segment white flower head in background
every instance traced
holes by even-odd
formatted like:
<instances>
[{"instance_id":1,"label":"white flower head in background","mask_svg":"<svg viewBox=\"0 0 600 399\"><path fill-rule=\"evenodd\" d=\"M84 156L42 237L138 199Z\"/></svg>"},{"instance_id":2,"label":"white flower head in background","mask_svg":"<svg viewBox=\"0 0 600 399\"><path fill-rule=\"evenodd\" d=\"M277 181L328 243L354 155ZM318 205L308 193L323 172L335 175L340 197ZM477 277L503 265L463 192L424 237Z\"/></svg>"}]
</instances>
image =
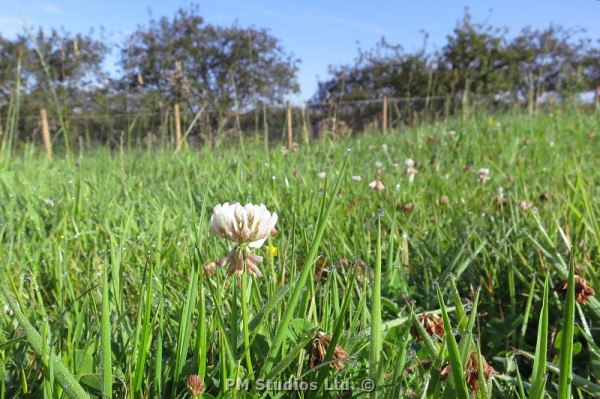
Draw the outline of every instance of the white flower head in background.
<instances>
[{"instance_id":1,"label":"white flower head in background","mask_svg":"<svg viewBox=\"0 0 600 399\"><path fill-rule=\"evenodd\" d=\"M376 161L378 162L375 162L375 180L374 180L370 183L369 183L368 187L377 191L381 191L385 189L385 187L382 182L381 179L381 173L383 166L383 165L380 161Z\"/></svg>"},{"instance_id":2,"label":"white flower head in background","mask_svg":"<svg viewBox=\"0 0 600 399\"><path fill-rule=\"evenodd\" d=\"M377 191L381 191L385 189L385 187L381 181L377 179L369 183L369 188L373 189Z\"/></svg>"},{"instance_id":3,"label":"white flower head in background","mask_svg":"<svg viewBox=\"0 0 600 399\"><path fill-rule=\"evenodd\" d=\"M479 182L484 183L485 183L490 180L490 172L488 168L481 168L478 170L479 178Z\"/></svg>"},{"instance_id":4,"label":"white flower head in background","mask_svg":"<svg viewBox=\"0 0 600 399\"><path fill-rule=\"evenodd\" d=\"M250 203L243 206L238 203L226 203L215 206L211 220L212 230L220 237L234 242L233 248L227 256L217 262L218 267L229 264L228 277L237 272L237 277L243 273L245 266L249 272L257 277L263 277L256 264L262 262L262 257L252 253L250 248L260 248L270 235L278 219L277 214L269 211L264 204L256 205Z\"/></svg>"},{"instance_id":5,"label":"white flower head in background","mask_svg":"<svg viewBox=\"0 0 600 399\"><path fill-rule=\"evenodd\" d=\"M362 177L358 175L354 175L353 177L352 175L352 180L355 182L360 182L362 179Z\"/></svg>"},{"instance_id":6,"label":"white flower head in background","mask_svg":"<svg viewBox=\"0 0 600 399\"><path fill-rule=\"evenodd\" d=\"M413 182L415 176L418 172L418 170L413 167L408 167L406 170L406 174L407 174L409 178L409 182Z\"/></svg>"},{"instance_id":7,"label":"white flower head in background","mask_svg":"<svg viewBox=\"0 0 600 399\"><path fill-rule=\"evenodd\" d=\"M317 176L321 179L325 179L327 174L325 173L327 172L322 171L318 173Z\"/></svg>"},{"instance_id":8,"label":"white flower head in background","mask_svg":"<svg viewBox=\"0 0 600 399\"><path fill-rule=\"evenodd\" d=\"M411 183L414 181L414 178L418 171L415 167L415 161L411 158L409 158L405 160L406 171L405 172L408 176Z\"/></svg>"}]
</instances>

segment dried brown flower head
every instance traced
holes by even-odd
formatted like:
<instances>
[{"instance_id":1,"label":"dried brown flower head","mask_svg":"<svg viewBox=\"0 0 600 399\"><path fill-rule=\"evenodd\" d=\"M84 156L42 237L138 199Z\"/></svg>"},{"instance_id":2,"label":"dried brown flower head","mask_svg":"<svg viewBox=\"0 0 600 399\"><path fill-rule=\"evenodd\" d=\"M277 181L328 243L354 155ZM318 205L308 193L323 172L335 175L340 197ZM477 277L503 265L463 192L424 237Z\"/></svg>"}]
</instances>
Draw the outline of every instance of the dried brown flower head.
<instances>
[{"instance_id":1,"label":"dried brown flower head","mask_svg":"<svg viewBox=\"0 0 600 399\"><path fill-rule=\"evenodd\" d=\"M196 398L202 394L204 390L204 384L202 380L199 376L194 374L187 377L186 382L187 388L190 394L193 398Z\"/></svg>"},{"instance_id":2,"label":"dried brown flower head","mask_svg":"<svg viewBox=\"0 0 600 399\"><path fill-rule=\"evenodd\" d=\"M402 211L403 213L407 214L412 212L414 207L412 202L406 202L406 203L402 203L397 205L396 208L398 211Z\"/></svg>"},{"instance_id":3,"label":"dried brown flower head","mask_svg":"<svg viewBox=\"0 0 600 399\"><path fill-rule=\"evenodd\" d=\"M548 191L544 191L539 197L540 202L546 202L549 200L549 196L547 192Z\"/></svg>"},{"instance_id":4,"label":"dried brown flower head","mask_svg":"<svg viewBox=\"0 0 600 399\"><path fill-rule=\"evenodd\" d=\"M475 351L471 351L467 360L467 362L464 368L465 379L468 387L472 395L476 395L479 390L478 382L480 378L479 373L479 365L478 360L479 356ZM483 366L483 378L485 382L489 381L492 375L499 374L496 370L488 364L482 356ZM447 378L451 371L451 365L447 364L442 369L440 373L442 378Z\"/></svg>"},{"instance_id":5,"label":"dried brown flower head","mask_svg":"<svg viewBox=\"0 0 600 399\"><path fill-rule=\"evenodd\" d=\"M317 279L326 279L328 272L329 274L329 269L330 263L325 257L321 256L318 256L315 262L315 269L314 274ZM300 266L304 263L305 259L301 257L300 262L299 261Z\"/></svg>"},{"instance_id":6,"label":"dried brown flower head","mask_svg":"<svg viewBox=\"0 0 600 399\"><path fill-rule=\"evenodd\" d=\"M449 198L445 195L441 195L438 200L438 204L442 206L445 206L449 204Z\"/></svg>"},{"instance_id":7,"label":"dried brown flower head","mask_svg":"<svg viewBox=\"0 0 600 399\"><path fill-rule=\"evenodd\" d=\"M430 313L424 313L417 316L417 320L424 328L430 337L436 336L440 338L444 338L444 330L443 321L442 317L436 314ZM416 339L420 340L420 336L417 329L413 326L411 329L411 335Z\"/></svg>"},{"instance_id":8,"label":"dried brown flower head","mask_svg":"<svg viewBox=\"0 0 600 399\"><path fill-rule=\"evenodd\" d=\"M312 349L310 363L310 367L312 368L324 363L326 354L330 344L332 336L320 330L312 342ZM344 368L347 360L350 356L340 345L336 344L335 348L332 355L332 360L329 367L335 368L338 371Z\"/></svg>"},{"instance_id":9,"label":"dried brown flower head","mask_svg":"<svg viewBox=\"0 0 600 399\"><path fill-rule=\"evenodd\" d=\"M587 281L577 275L574 276L575 288L575 299L580 303L584 305L588 302L591 296L595 296L595 291L592 287L588 286ZM568 285L567 281L562 281L555 285L554 290L560 294L564 297L567 293Z\"/></svg>"}]
</instances>

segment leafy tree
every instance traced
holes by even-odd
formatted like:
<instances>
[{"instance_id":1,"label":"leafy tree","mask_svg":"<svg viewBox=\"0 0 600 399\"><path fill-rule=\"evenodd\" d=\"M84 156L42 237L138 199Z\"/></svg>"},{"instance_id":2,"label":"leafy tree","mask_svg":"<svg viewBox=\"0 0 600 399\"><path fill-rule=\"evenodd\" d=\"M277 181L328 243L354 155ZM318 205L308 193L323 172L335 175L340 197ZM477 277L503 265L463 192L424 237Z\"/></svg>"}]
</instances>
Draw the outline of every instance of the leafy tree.
<instances>
[{"instance_id":1,"label":"leafy tree","mask_svg":"<svg viewBox=\"0 0 600 399\"><path fill-rule=\"evenodd\" d=\"M514 82L515 90L524 94L531 93L536 97L545 92L571 93L582 89L592 83L595 67L598 63L595 53L597 49L592 48L589 39L573 40L576 36L583 32L552 25L548 29L538 30L527 27L511 42L511 47L516 53L521 54L518 72L515 76ZM588 79L581 80L580 71L581 67L588 68L585 72Z\"/></svg>"},{"instance_id":2,"label":"leafy tree","mask_svg":"<svg viewBox=\"0 0 600 399\"><path fill-rule=\"evenodd\" d=\"M26 47L26 38L22 36L18 36L15 40L10 40L0 35L0 107L1 107L7 104L11 96L11 92L15 89L14 85L16 81L17 75L16 76L19 62L22 64L27 60L25 60L27 52ZM23 83L25 75L22 67L19 74L21 74L20 79Z\"/></svg>"},{"instance_id":3,"label":"leafy tree","mask_svg":"<svg viewBox=\"0 0 600 399\"><path fill-rule=\"evenodd\" d=\"M452 34L447 36L447 43L443 48L440 61L448 72L445 78L445 85L447 93L456 94L466 91L488 94L500 91L507 88L502 72L511 62L506 52L506 45L504 37L507 32L507 28L495 28L488 25L472 23L470 13L466 12L463 19L458 23Z\"/></svg>"},{"instance_id":4,"label":"leafy tree","mask_svg":"<svg viewBox=\"0 0 600 399\"><path fill-rule=\"evenodd\" d=\"M383 38L373 50L366 51L359 49L359 54L353 65L337 66L330 66L329 72L332 77L328 80L319 82L317 93L311 98L312 103L336 102L342 99L348 101L380 98L384 96L393 97L424 96L432 92L430 73L434 63L431 58L423 51L412 54L403 54L401 46L391 44Z\"/></svg>"},{"instance_id":5,"label":"leafy tree","mask_svg":"<svg viewBox=\"0 0 600 399\"><path fill-rule=\"evenodd\" d=\"M150 21L149 27L140 27L129 37L127 46L122 50L121 64L125 73L124 82L135 88L140 97L154 96L152 102L162 101L179 102L194 110L205 104L224 115L237 105L243 111L257 102L274 103L282 102L285 94L299 90L295 75L297 61L285 52L277 40L264 29L242 28L238 26L222 27L205 24L196 7L192 7L188 10L180 9L172 20L165 17Z\"/></svg>"},{"instance_id":6,"label":"leafy tree","mask_svg":"<svg viewBox=\"0 0 600 399\"><path fill-rule=\"evenodd\" d=\"M77 34L73 35L67 32L59 32L53 28L48 35L40 28L35 35L31 37L28 54L28 68L29 84L27 90L31 96L47 99L50 87L55 91L64 111L68 112L85 100L85 93L94 90L105 77L102 67L102 61L108 50L107 46L90 35Z\"/></svg>"}]
</instances>

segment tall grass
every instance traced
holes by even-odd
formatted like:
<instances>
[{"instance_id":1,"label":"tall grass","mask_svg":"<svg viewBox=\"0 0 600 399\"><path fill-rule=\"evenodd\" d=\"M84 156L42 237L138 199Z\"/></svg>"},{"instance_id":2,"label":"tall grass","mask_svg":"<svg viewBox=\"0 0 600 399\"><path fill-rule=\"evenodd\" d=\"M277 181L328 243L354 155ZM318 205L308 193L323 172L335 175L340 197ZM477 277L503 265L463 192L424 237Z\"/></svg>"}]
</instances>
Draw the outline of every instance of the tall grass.
<instances>
[{"instance_id":1,"label":"tall grass","mask_svg":"<svg viewBox=\"0 0 600 399\"><path fill-rule=\"evenodd\" d=\"M341 397L526 397L599 397L598 302L594 296L586 304L576 303L575 274L598 292L598 180L600 140L587 133L600 130L598 116L565 109L531 117L516 115L472 115L464 123L457 120L382 135L378 132L354 138L301 145L299 152L265 149L264 143L245 143L245 157L234 147L174 152L133 147L121 154L102 149L82 153L77 165L68 160L47 160L29 147L13 147L12 160L0 173L0 251L4 308L0 324L0 398L45 397L187 398L186 378L197 374L204 383L204 397ZM279 215L278 232L261 251L263 278L248 280L241 287L221 269L213 270L209 263L225 256L230 248L210 232L208 221L213 205L227 201L264 203ZM420 323L426 313L441 317L441 336ZM375 174L375 161L382 162L383 192L368 187ZM405 173L405 158L417 160L414 182ZM317 333L326 333L328 345L315 353ZM492 180L481 184L477 170L489 167ZM296 382L294 392L284 391L283 382ZM564 284L566 296L550 288Z\"/></svg>"}]
</instances>

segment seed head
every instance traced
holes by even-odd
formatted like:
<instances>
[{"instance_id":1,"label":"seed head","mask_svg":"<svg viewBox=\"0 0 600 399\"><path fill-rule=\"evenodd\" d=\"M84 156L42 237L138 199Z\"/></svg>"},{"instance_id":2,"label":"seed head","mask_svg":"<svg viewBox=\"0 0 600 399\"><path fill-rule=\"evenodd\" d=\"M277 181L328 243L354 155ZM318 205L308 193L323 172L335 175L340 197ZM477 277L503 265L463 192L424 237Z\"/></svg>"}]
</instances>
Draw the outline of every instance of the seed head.
<instances>
[{"instance_id":1,"label":"seed head","mask_svg":"<svg viewBox=\"0 0 600 399\"><path fill-rule=\"evenodd\" d=\"M319 331L312 342L312 349L310 363L310 367L313 368L323 363L331 341L332 335ZM332 361L329 366L339 371L345 367L345 363L351 357L340 345L336 344L335 348L332 355Z\"/></svg>"},{"instance_id":2,"label":"seed head","mask_svg":"<svg viewBox=\"0 0 600 399\"><path fill-rule=\"evenodd\" d=\"M592 287L588 286L587 281L577 275L574 276L575 290L575 299L583 305L587 304L591 296L595 296L595 291ZM567 281L562 281L555 285L554 290L559 293L564 297L567 293L568 285Z\"/></svg>"}]
</instances>

